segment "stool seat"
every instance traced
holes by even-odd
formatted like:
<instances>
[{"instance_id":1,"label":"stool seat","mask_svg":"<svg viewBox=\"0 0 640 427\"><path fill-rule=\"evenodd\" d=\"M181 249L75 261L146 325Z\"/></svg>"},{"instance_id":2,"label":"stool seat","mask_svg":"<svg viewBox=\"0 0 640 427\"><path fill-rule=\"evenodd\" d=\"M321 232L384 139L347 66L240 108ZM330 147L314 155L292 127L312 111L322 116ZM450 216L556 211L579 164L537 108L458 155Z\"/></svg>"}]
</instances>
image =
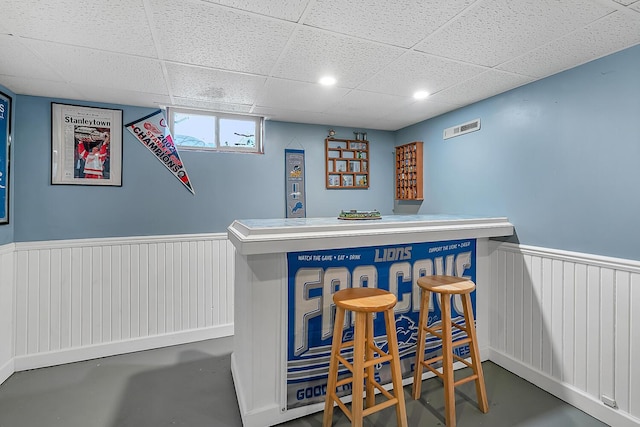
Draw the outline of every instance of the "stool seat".
<instances>
[{"instance_id":1,"label":"stool seat","mask_svg":"<svg viewBox=\"0 0 640 427\"><path fill-rule=\"evenodd\" d=\"M475 284L470 280L463 278L453 276L441 275L437 275L433 276L427 276L421 277L416 281L421 288L432 292L444 294L463 294L472 292L475 288Z\"/></svg>"},{"instance_id":2,"label":"stool seat","mask_svg":"<svg viewBox=\"0 0 640 427\"><path fill-rule=\"evenodd\" d=\"M474 281L459 277L442 275L420 277L416 282L422 291L418 330L418 339L414 374L413 393L413 398L417 400L420 396L422 377L422 367L427 368L443 381L445 397L445 418L447 427L456 427L454 387L474 380L479 409L484 413L489 411L481 362L478 348L472 304L470 295L476 288ZM425 344L427 332L442 341L442 355L425 360ZM429 301L431 292L439 297L441 320L440 324L428 325L429 313ZM464 325L452 321L451 306L451 300L456 295L461 296ZM473 370L472 374L457 381L454 380L453 367L454 360L462 363ZM454 348L469 344L470 362L453 353ZM452 336L452 327L466 333L466 338L453 341ZM437 367L441 363L441 372Z\"/></svg>"},{"instance_id":3,"label":"stool seat","mask_svg":"<svg viewBox=\"0 0 640 427\"><path fill-rule=\"evenodd\" d=\"M351 421L353 427L361 427L365 416L395 405L397 425L401 427L407 427L407 421L399 354L393 309L397 302L396 296L389 292L381 289L360 287L339 290L332 296L336 309L323 421L323 427L331 427L335 403ZM376 345L374 334L374 313L384 313L385 328L387 333L388 352L386 353ZM390 365L393 388L393 394L382 386L376 378L375 366L385 364L387 361ZM351 410L347 407L337 395L336 388L351 385L352 395ZM345 326L345 314L348 310L352 312L354 317L352 340L343 342L343 328L353 324L347 319ZM338 380L338 373L340 364L352 375ZM375 397L376 389L386 400L376 404ZM354 357L349 360L349 353Z\"/></svg>"},{"instance_id":4,"label":"stool seat","mask_svg":"<svg viewBox=\"0 0 640 427\"><path fill-rule=\"evenodd\" d=\"M336 305L344 309L357 312L381 312L389 309L395 306L397 302L397 298L392 294L384 290L376 288L350 288L339 291L334 295L333 300Z\"/></svg>"}]
</instances>

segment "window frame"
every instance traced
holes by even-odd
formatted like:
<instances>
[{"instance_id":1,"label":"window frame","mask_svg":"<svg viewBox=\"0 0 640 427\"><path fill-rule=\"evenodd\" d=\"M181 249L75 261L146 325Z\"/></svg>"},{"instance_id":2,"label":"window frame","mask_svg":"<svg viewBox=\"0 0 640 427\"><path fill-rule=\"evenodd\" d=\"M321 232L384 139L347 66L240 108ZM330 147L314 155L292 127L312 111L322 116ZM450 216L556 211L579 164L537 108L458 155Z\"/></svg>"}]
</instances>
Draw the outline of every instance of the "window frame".
<instances>
[{"instance_id":1,"label":"window frame","mask_svg":"<svg viewBox=\"0 0 640 427\"><path fill-rule=\"evenodd\" d=\"M263 136L264 132L264 117L260 116L219 112L215 111L181 107L167 107L167 113L170 130L175 142L174 119L176 113L185 114L189 114L213 117L215 121L215 133L214 137L215 147L200 147L185 145L175 145L179 150L217 152L245 153L256 154L264 154ZM220 143L220 119L226 119L248 121L253 121L256 127L255 140L255 147L235 146L222 146Z\"/></svg>"}]
</instances>

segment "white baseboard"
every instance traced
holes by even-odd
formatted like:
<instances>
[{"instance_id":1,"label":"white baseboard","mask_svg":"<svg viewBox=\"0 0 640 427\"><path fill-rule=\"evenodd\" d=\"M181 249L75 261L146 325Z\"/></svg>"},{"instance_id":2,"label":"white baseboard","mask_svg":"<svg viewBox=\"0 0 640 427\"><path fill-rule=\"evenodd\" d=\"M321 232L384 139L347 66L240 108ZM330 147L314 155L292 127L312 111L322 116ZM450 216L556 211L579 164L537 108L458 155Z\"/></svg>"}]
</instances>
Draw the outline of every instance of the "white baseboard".
<instances>
[{"instance_id":1,"label":"white baseboard","mask_svg":"<svg viewBox=\"0 0 640 427\"><path fill-rule=\"evenodd\" d=\"M4 365L0 366L0 385L5 381L15 372L13 359L12 359L7 362Z\"/></svg>"},{"instance_id":2,"label":"white baseboard","mask_svg":"<svg viewBox=\"0 0 640 427\"><path fill-rule=\"evenodd\" d=\"M46 367L87 360L128 353L147 350L205 340L229 336L233 335L234 331L233 323L210 327L190 330L173 333L94 345L15 357L12 362L12 371L9 375L14 372ZM0 368L0 381L4 370Z\"/></svg>"},{"instance_id":3,"label":"white baseboard","mask_svg":"<svg viewBox=\"0 0 640 427\"><path fill-rule=\"evenodd\" d=\"M612 426L621 427L640 427L640 419L636 419L623 412L605 405L601 402L594 399L578 389L567 384L563 383L520 362L494 349L489 349L489 359L493 362L564 401L605 423Z\"/></svg>"}]
</instances>

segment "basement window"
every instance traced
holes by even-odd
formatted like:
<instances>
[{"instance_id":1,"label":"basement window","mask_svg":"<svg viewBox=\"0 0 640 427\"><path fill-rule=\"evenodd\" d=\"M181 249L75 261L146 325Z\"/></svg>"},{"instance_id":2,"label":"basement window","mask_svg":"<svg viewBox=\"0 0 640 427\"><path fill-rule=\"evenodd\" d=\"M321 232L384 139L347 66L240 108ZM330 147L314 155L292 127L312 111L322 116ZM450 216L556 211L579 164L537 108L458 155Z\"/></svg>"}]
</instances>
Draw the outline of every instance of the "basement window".
<instances>
[{"instance_id":1,"label":"basement window","mask_svg":"<svg viewBox=\"0 0 640 427\"><path fill-rule=\"evenodd\" d=\"M213 112L209 111L178 108L168 108L169 124L175 145L181 150L217 151L230 152L263 153L262 137L263 117Z\"/></svg>"}]
</instances>

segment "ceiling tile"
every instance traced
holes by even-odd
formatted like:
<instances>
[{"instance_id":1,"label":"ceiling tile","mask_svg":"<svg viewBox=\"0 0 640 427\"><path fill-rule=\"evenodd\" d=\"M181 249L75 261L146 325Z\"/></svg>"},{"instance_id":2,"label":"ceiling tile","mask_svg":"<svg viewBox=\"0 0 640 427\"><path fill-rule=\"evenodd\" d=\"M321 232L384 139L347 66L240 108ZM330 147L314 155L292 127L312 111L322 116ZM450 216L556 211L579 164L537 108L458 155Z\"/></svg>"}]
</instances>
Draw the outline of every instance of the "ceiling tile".
<instances>
[{"instance_id":1,"label":"ceiling tile","mask_svg":"<svg viewBox=\"0 0 640 427\"><path fill-rule=\"evenodd\" d=\"M82 84L160 94L168 94L161 66L158 60L151 59L70 46L39 41L25 40L24 44L34 51L52 68L62 75L68 82Z\"/></svg>"},{"instance_id":2,"label":"ceiling tile","mask_svg":"<svg viewBox=\"0 0 640 427\"><path fill-rule=\"evenodd\" d=\"M308 4L310 0L277 0L261 1L239 0L204 0L208 2L227 6L238 9L245 10L272 17L295 22L299 20Z\"/></svg>"},{"instance_id":3,"label":"ceiling tile","mask_svg":"<svg viewBox=\"0 0 640 427\"><path fill-rule=\"evenodd\" d=\"M555 40L544 46L497 67L503 70L535 77L544 77L564 70L633 45L640 43L640 16L636 18L626 13L620 12L615 12L596 22L563 38Z\"/></svg>"},{"instance_id":4,"label":"ceiling tile","mask_svg":"<svg viewBox=\"0 0 640 427\"><path fill-rule=\"evenodd\" d=\"M321 112L338 102L349 90L338 87L325 87L315 83L295 82L279 79L272 79L268 80L264 90L258 98L256 102L257 106L269 106L277 108L297 109L302 111L317 112Z\"/></svg>"},{"instance_id":5,"label":"ceiling tile","mask_svg":"<svg viewBox=\"0 0 640 427\"><path fill-rule=\"evenodd\" d=\"M416 46L416 50L485 66L495 66L515 56L549 42L610 13L616 9L598 3L581 0L521 0L517 2L519 7L515 7L513 0L482 0L466 11L457 19Z\"/></svg>"},{"instance_id":6,"label":"ceiling tile","mask_svg":"<svg viewBox=\"0 0 640 427\"><path fill-rule=\"evenodd\" d=\"M411 96L418 90L425 90L434 93L486 71L486 68L462 63L433 56L418 52L408 52L357 88L360 89L384 93Z\"/></svg>"},{"instance_id":7,"label":"ceiling tile","mask_svg":"<svg viewBox=\"0 0 640 427\"><path fill-rule=\"evenodd\" d=\"M4 76L0 76L0 82L16 94L34 96L71 99L81 99L82 96L73 85L64 82L30 78L26 77Z\"/></svg>"},{"instance_id":8,"label":"ceiling tile","mask_svg":"<svg viewBox=\"0 0 640 427\"><path fill-rule=\"evenodd\" d=\"M507 73L495 70L490 70L471 79L450 88L437 93L428 99L432 100L430 101L464 106L506 91L533 81L534 79L523 76Z\"/></svg>"},{"instance_id":9,"label":"ceiling tile","mask_svg":"<svg viewBox=\"0 0 640 427\"><path fill-rule=\"evenodd\" d=\"M267 76L291 34L294 24L227 8L210 3L188 0L177 2L170 0L148 0L154 5L152 13L155 27L164 29L157 34L162 58L174 61L236 71L246 72Z\"/></svg>"},{"instance_id":10,"label":"ceiling tile","mask_svg":"<svg viewBox=\"0 0 640 427\"><path fill-rule=\"evenodd\" d=\"M459 106L435 102L429 99L409 103L408 105L389 114L385 119L392 121L398 125L394 130L414 124L429 118L437 116L456 109Z\"/></svg>"},{"instance_id":11,"label":"ceiling tile","mask_svg":"<svg viewBox=\"0 0 640 427\"><path fill-rule=\"evenodd\" d=\"M398 2L383 0L352 1L348 0L318 0L313 3L311 8L304 20L304 24L337 32L406 48L411 47L451 19L475 1L473 0L451 0L444 2L440 0L414 0Z\"/></svg>"},{"instance_id":12,"label":"ceiling tile","mask_svg":"<svg viewBox=\"0 0 640 427\"><path fill-rule=\"evenodd\" d=\"M251 112L251 105L236 104L220 102L204 101L191 98L174 97L172 105L178 107L192 108L206 110L244 114Z\"/></svg>"},{"instance_id":13,"label":"ceiling tile","mask_svg":"<svg viewBox=\"0 0 640 427\"><path fill-rule=\"evenodd\" d=\"M37 55L32 52L22 44L18 36L0 34L0 52L2 52L2 61L0 61L0 75L6 75L27 78L31 78L49 80L56 80L63 81L60 75L56 74L55 70L51 68L40 59Z\"/></svg>"},{"instance_id":14,"label":"ceiling tile","mask_svg":"<svg viewBox=\"0 0 640 427\"><path fill-rule=\"evenodd\" d=\"M122 104L143 107L151 107L156 108L167 105L171 103L169 96L167 95L148 93L130 90L124 90L112 88L98 87L91 85L74 85L74 87L81 95L80 100L108 103L117 104Z\"/></svg>"},{"instance_id":15,"label":"ceiling tile","mask_svg":"<svg viewBox=\"0 0 640 427\"><path fill-rule=\"evenodd\" d=\"M273 76L277 77L309 82L317 82L321 76L328 74L332 75L338 80L337 87L354 88L402 54L402 49L345 36L341 36L320 30L308 28L299 28L284 52L283 56L274 69Z\"/></svg>"},{"instance_id":16,"label":"ceiling tile","mask_svg":"<svg viewBox=\"0 0 640 427\"><path fill-rule=\"evenodd\" d=\"M383 94L357 90L354 90L350 92L327 112L338 115L347 115L369 117L373 119L378 118L386 117L389 113L401 108L413 102L413 98Z\"/></svg>"},{"instance_id":17,"label":"ceiling tile","mask_svg":"<svg viewBox=\"0 0 640 427\"><path fill-rule=\"evenodd\" d=\"M222 103L243 104L252 105L255 101L258 94L265 84L266 77L253 76L244 74L221 71L198 67L187 66L175 64L167 64L166 67L171 89L171 95L175 97L188 98L203 101Z\"/></svg>"},{"instance_id":18,"label":"ceiling tile","mask_svg":"<svg viewBox=\"0 0 640 427\"><path fill-rule=\"evenodd\" d=\"M157 57L150 28L146 18L143 0L76 1L72 0L40 1L36 2L26 1L4 1L1 8L3 24L12 34L34 39L99 49L108 51L135 54L150 57Z\"/></svg>"}]
</instances>

